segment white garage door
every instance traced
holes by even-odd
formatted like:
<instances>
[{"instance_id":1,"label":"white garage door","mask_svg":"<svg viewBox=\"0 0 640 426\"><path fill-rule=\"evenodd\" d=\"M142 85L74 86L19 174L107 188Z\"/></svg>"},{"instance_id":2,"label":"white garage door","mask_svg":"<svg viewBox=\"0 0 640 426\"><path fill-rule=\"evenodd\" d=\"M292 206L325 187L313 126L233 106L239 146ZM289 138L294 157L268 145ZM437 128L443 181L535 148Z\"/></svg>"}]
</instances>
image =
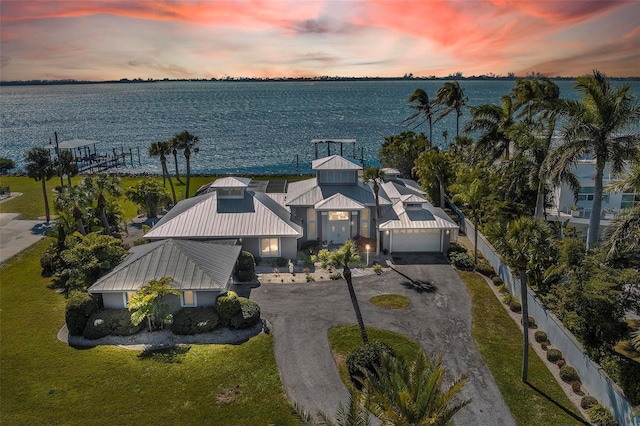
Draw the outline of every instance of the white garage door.
<instances>
[{"instance_id":1,"label":"white garage door","mask_svg":"<svg viewBox=\"0 0 640 426\"><path fill-rule=\"evenodd\" d=\"M440 230L414 229L412 230L393 230L392 241L392 252L409 252L413 251L422 252L440 252Z\"/></svg>"}]
</instances>

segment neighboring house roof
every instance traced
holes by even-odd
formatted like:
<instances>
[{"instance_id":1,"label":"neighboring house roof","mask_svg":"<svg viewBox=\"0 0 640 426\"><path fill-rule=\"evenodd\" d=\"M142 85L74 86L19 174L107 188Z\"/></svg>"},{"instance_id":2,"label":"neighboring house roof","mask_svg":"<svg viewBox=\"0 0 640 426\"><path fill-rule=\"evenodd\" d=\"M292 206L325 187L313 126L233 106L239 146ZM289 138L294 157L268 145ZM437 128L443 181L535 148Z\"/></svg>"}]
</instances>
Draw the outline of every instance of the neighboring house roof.
<instances>
[{"instance_id":1,"label":"neighboring house roof","mask_svg":"<svg viewBox=\"0 0 640 426\"><path fill-rule=\"evenodd\" d=\"M333 155L318 159L312 161L312 170L362 170L362 167L338 155Z\"/></svg>"},{"instance_id":2,"label":"neighboring house roof","mask_svg":"<svg viewBox=\"0 0 640 426\"><path fill-rule=\"evenodd\" d=\"M402 173L398 170L394 168L382 168L381 170L385 175L390 177L393 176L397 176L401 174Z\"/></svg>"},{"instance_id":3,"label":"neighboring house roof","mask_svg":"<svg viewBox=\"0 0 640 426\"><path fill-rule=\"evenodd\" d=\"M319 211L340 210L361 210L365 208L364 205L340 193L336 193L328 198L323 200L319 202L314 205L314 209Z\"/></svg>"},{"instance_id":4,"label":"neighboring house roof","mask_svg":"<svg viewBox=\"0 0 640 426\"><path fill-rule=\"evenodd\" d=\"M410 195L415 195L424 198L423 195L426 193L413 181L405 179L395 179L383 182L380 186L381 190L381 195L389 199L394 203L400 200L403 196Z\"/></svg>"},{"instance_id":5,"label":"neighboring house roof","mask_svg":"<svg viewBox=\"0 0 640 426\"><path fill-rule=\"evenodd\" d=\"M264 236L275 237L284 237L289 236L298 238L302 236L302 228L291 220L289 211L284 207L264 193L254 193L246 190L243 198L218 198L215 192L205 194L182 201L173 208L144 236L148 239L181 238L204 239L223 238L260 237Z\"/></svg>"},{"instance_id":6,"label":"neighboring house roof","mask_svg":"<svg viewBox=\"0 0 640 426\"><path fill-rule=\"evenodd\" d=\"M420 195L414 194L406 194L400 196L400 201L404 203L405 204L414 204L419 203L421 204L427 202L426 198Z\"/></svg>"},{"instance_id":7,"label":"neighboring house roof","mask_svg":"<svg viewBox=\"0 0 640 426\"><path fill-rule=\"evenodd\" d=\"M399 201L380 219L380 230L407 229L457 229L458 225L448 220L443 219L429 210L429 203L424 203L421 209L406 209L402 201Z\"/></svg>"},{"instance_id":8,"label":"neighboring house roof","mask_svg":"<svg viewBox=\"0 0 640 426\"><path fill-rule=\"evenodd\" d=\"M227 177L218 179L212 183L209 187L212 188L244 188L248 187L251 182L251 178L233 177Z\"/></svg>"},{"instance_id":9,"label":"neighboring house roof","mask_svg":"<svg viewBox=\"0 0 640 426\"><path fill-rule=\"evenodd\" d=\"M168 276L173 278L172 288L179 290L216 290L227 291L229 280L241 249L240 245L219 244L188 240L176 240L168 239L150 243L132 248L129 256L106 275L102 277L88 289L89 293L137 291L152 280Z\"/></svg>"}]
</instances>

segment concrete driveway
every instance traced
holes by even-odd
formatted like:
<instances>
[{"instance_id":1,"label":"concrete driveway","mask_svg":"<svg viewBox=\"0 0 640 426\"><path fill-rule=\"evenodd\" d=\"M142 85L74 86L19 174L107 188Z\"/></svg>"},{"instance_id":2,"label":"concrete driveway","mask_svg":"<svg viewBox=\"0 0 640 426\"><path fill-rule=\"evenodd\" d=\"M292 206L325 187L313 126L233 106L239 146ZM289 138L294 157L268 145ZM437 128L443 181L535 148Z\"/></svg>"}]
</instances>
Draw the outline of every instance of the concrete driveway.
<instances>
[{"instance_id":1,"label":"concrete driveway","mask_svg":"<svg viewBox=\"0 0 640 426\"><path fill-rule=\"evenodd\" d=\"M17 213L0 213L0 264L3 264L8 259L40 240L43 236L45 228L45 223L41 220L15 220L20 215Z\"/></svg>"},{"instance_id":2,"label":"concrete driveway","mask_svg":"<svg viewBox=\"0 0 640 426\"><path fill-rule=\"evenodd\" d=\"M470 380L461 395L473 398L473 402L459 412L454 419L457 425L516 425L489 371L481 357L470 333L471 323L471 301L465 286L456 273L445 261L427 265L396 265L397 270L406 276L435 283L435 292L420 292L412 288L407 279L397 272L389 271L380 276L354 277L354 284L365 324L397 332L416 339L430 356L442 351L444 365L453 376L466 371L470 373ZM302 284L267 283L251 290L251 298L260 304L263 317L272 322L275 341L275 354L282 381L288 397L312 413L319 410L333 417L340 402L346 403L348 393L338 374L336 365L329 348L327 330L336 325L356 322L345 281L336 281ZM372 296L385 293L402 294L411 300L411 306L402 310L389 310L374 306L368 301Z\"/></svg>"}]
</instances>

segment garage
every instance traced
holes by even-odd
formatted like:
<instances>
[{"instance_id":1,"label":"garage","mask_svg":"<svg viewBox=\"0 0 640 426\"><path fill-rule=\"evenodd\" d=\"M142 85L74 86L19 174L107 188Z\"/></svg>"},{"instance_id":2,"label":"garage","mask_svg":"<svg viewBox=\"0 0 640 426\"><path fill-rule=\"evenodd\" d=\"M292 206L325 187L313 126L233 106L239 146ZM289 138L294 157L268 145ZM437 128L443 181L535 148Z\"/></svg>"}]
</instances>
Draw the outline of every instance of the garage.
<instances>
[{"instance_id":1,"label":"garage","mask_svg":"<svg viewBox=\"0 0 640 426\"><path fill-rule=\"evenodd\" d=\"M437 229L395 229L392 231L391 246L391 252L441 252L441 230Z\"/></svg>"}]
</instances>

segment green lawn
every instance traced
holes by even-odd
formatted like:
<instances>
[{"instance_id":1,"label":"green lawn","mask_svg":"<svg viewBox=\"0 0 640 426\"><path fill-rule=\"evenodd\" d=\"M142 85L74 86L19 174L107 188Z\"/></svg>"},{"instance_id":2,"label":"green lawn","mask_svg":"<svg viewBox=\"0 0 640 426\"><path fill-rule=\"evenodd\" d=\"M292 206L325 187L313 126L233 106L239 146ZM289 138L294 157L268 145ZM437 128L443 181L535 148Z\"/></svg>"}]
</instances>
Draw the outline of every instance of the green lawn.
<instances>
[{"instance_id":1,"label":"green lawn","mask_svg":"<svg viewBox=\"0 0 640 426\"><path fill-rule=\"evenodd\" d=\"M0 268L0 323L2 327L0 346L0 364L2 369L0 393L0 425L62 424L66 425L105 424L212 424L231 425L296 424L291 414L275 363L272 335L260 335L241 345L193 345L183 353L178 351L171 356L143 357L142 352L112 347L101 347L89 349L74 349L56 339L56 335L64 320L64 297L47 288L49 280L40 277L39 257L50 241L44 240L14 257Z\"/></svg>"},{"instance_id":2,"label":"green lawn","mask_svg":"<svg viewBox=\"0 0 640 426\"><path fill-rule=\"evenodd\" d=\"M373 304L379 307L390 309L402 309L408 307L410 304L410 300L406 297L401 295L393 294L383 294L381 295L374 296L368 300Z\"/></svg>"},{"instance_id":3,"label":"green lawn","mask_svg":"<svg viewBox=\"0 0 640 426\"><path fill-rule=\"evenodd\" d=\"M531 386L521 382L522 347L522 333L502 306L482 277L472 272L459 272L471 295L473 316L472 333L481 354L492 374L504 399L518 425L553 425L557 426L566 425L589 424L582 421L578 411L569 400L544 363L536 354L531 347L529 351L529 363L528 378Z\"/></svg>"}]
</instances>

